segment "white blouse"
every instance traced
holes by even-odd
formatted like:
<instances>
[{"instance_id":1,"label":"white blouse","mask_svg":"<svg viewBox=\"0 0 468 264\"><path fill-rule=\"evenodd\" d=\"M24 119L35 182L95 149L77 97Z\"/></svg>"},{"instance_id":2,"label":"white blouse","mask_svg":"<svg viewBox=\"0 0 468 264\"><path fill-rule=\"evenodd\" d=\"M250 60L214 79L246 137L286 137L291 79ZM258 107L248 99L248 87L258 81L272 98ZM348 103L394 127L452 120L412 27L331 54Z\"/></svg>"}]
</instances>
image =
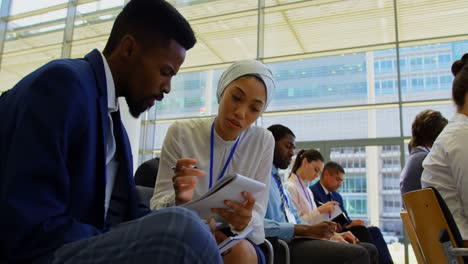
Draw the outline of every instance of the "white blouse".
<instances>
[{"instance_id":1,"label":"white blouse","mask_svg":"<svg viewBox=\"0 0 468 264\"><path fill-rule=\"evenodd\" d=\"M193 158L197 160L197 168L206 171L205 177L200 177L194 192L193 200L198 198L209 190L210 166L210 137L213 118L196 119L174 122L168 130L163 144L154 194L151 200L151 209L157 209L175 205L175 193L172 180L174 173L172 169L178 159L185 158ZM249 238L257 244L263 243L265 235L263 223L268 201L268 194L275 142L271 133L263 128L252 126L241 134L238 145L224 175L229 175L237 173L266 184L266 189L256 200L251 220L247 227L253 227L253 231ZM235 141L225 141L215 131L214 138L213 185L218 181L218 177L227 160Z\"/></svg>"},{"instance_id":2,"label":"white blouse","mask_svg":"<svg viewBox=\"0 0 468 264\"><path fill-rule=\"evenodd\" d=\"M457 113L443 130L434 143L429 153L423 163L423 172L421 180L422 187L434 187L438 190L445 201L455 220L463 238L468 240L468 144L468 117L462 114Z\"/></svg>"},{"instance_id":3,"label":"white blouse","mask_svg":"<svg viewBox=\"0 0 468 264\"><path fill-rule=\"evenodd\" d=\"M304 221L312 225L322 222L324 220L320 217L320 213L314 200L314 196L312 192L300 178L296 174L292 173L286 182L286 187L291 197L290 197L297 211L300 218Z\"/></svg>"}]
</instances>

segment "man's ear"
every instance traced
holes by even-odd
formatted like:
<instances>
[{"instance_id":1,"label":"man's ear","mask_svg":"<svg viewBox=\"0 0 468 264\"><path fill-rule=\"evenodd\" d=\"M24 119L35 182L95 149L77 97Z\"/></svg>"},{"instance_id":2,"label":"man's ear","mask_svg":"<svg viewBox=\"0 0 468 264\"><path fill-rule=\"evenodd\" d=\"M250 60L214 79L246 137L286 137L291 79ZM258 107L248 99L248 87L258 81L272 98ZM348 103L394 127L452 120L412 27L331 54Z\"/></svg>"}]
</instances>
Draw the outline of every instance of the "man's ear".
<instances>
[{"instance_id":1,"label":"man's ear","mask_svg":"<svg viewBox=\"0 0 468 264\"><path fill-rule=\"evenodd\" d=\"M326 176L328 176L328 172L329 171L325 170L323 171L322 172L320 180L321 179L322 179Z\"/></svg>"},{"instance_id":2,"label":"man's ear","mask_svg":"<svg viewBox=\"0 0 468 264\"><path fill-rule=\"evenodd\" d=\"M132 35L131 35L128 34L123 36L119 44L119 50L122 56L125 57L129 58L130 57L134 54L137 48L137 43L135 39Z\"/></svg>"}]
</instances>

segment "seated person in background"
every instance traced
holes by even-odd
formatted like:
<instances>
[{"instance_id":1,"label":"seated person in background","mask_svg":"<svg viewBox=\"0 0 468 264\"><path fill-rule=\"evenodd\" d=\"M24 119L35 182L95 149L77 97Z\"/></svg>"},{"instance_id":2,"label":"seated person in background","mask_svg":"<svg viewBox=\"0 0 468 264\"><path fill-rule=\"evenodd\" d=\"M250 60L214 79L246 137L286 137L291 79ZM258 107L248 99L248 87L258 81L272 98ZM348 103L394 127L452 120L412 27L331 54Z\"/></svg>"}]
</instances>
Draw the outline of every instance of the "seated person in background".
<instances>
[{"instance_id":1,"label":"seated person in background","mask_svg":"<svg viewBox=\"0 0 468 264\"><path fill-rule=\"evenodd\" d=\"M134 179L136 185L143 186L151 188L154 188L156 180L157 173L159 166L159 157L155 157L146 161L139 166L135 173Z\"/></svg>"},{"instance_id":2,"label":"seated person in background","mask_svg":"<svg viewBox=\"0 0 468 264\"><path fill-rule=\"evenodd\" d=\"M421 177L423 170L422 164L427 155L430 151L435 140L447 124L448 122L439 111L429 110L424 110L417 115L412 125L412 137L408 145L408 147L410 154L407 162L400 175L400 188L401 194L416 190L421 189Z\"/></svg>"},{"instance_id":3,"label":"seated person in background","mask_svg":"<svg viewBox=\"0 0 468 264\"><path fill-rule=\"evenodd\" d=\"M372 243L376 246L379 252L379 263L393 263L392 259L387 246L384 240L381 232L378 227L366 227L364 221L360 219L354 220L350 219L344 207L342 196L336 191L340 188L345 176L344 168L336 162L330 161L325 164L320 180L310 187L311 191L313 192L315 201L317 205L324 204L331 201L335 201L338 202L344 216L349 222L343 226L341 231L350 231L361 241Z\"/></svg>"},{"instance_id":4,"label":"seated person in background","mask_svg":"<svg viewBox=\"0 0 468 264\"><path fill-rule=\"evenodd\" d=\"M324 166L321 153L313 149L308 150L302 150L298 152L291 172L286 182L286 186L288 191L288 195L297 211L300 218L304 221L312 225L319 223L328 218L333 211L335 207L339 205L337 201L331 201L317 207L313 194L306 184L306 182L310 182L317 178ZM342 233L336 233L331 238L331 240L342 242L347 241L351 243L357 243L358 240L351 232L347 231Z\"/></svg>"},{"instance_id":5,"label":"seated person in background","mask_svg":"<svg viewBox=\"0 0 468 264\"><path fill-rule=\"evenodd\" d=\"M217 117L182 121L176 121L168 130L163 144L154 195L151 201L151 208L156 209L187 203L201 196L210 190L212 186L224 176L237 173L264 183L269 187L271 166L273 156L274 142L270 132L260 127L251 126L260 115L267 107L273 97L275 85L271 71L260 62L253 60L245 60L234 63L223 73L218 83L217 92L219 105ZM253 227L253 231L248 240L243 241L233 247L232 251L224 257L225 263L256 263L264 260L264 256L257 245L263 243L264 237L263 219L266 210L268 195L267 188L256 201L251 194L244 192L245 201L241 203L230 201L225 202L230 209L213 209L213 212L224 218L231 228L228 232L238 233L249 227Z\"/></svg>"},{"instance_id":6,"label":"seated person in background","mask_svg":"<svg viewBox=\"0 0 468 264\"><path fill-rule=\"evenodd\" d=\"M207 226L192 212L179 207L154 212L137 204L129 139L120 116L118 97L125 97L131 114L136 118L170 91L171 79L178 71L185 58L185 52L196 44L195 36L188 22L168 2L160 0L131 0L116 18L104 51L93 50L82 59L61 59L50 62L23 78L7 93L0 96L0 206L0 232L0 262L15 263L142 263L218 263L222 261L215 241Z\"/></svg>"},{"instance_id":7,"label":"seated person in background","mask_svg":"<svg viewBox=\"0 0 468 264\"><path fill-rule=\"evenodd\" d=\"M268 128L272 133L275 139L275 147L272 171L271 173L272 181L270 185L270 189L267 212L265 218L265 233L267 237L277 237L288 242L291 255L291 263L325 263L329 264L336 263L377 263L378 255L376 248L370 244L362 243L362 246L353 244L343 243L338 243L331 241L326 241L334 235L337 228L337 224L329 221L325 221L315 225L310 225L300 219L297 214L295 207L290 201L287 190L283 186L282 180L278 174L278 169L286 169L289 165L294 154L295 144L295 137L292 131L287 127L280 125L273 125Z\"/></svg>"},{"instance_id":8,"label":"seated person in background","mask_svg":"<svg viewBox=\"0 0 468 264\"><path fill-rule=\"evenodd\" d=\"M435 187L439 192L450 210L464 240L468 240L468 151L468 65L468 52L461 59L454 62L451 69L455 77L452 88L452 96L457 108L457 112L437 138L434 143L432 148L423 163L424 170L421 179L422 187Z\"/></svg>"},{"instance_id":9,"label":"seated person in background","mask_svg":"<svg viewBox=\"0 0 468 264\"><path fill-rule=\"evenodd\" d=\"M321 205L318 208L315 202L313 194L306 184L306 182L312 182L321 172L324 165L321 153L313 149L308 150L302 150L297 153L295 162L286 182L286 187L290 197L301 219L306 222L313 225L323 221L320 214L330 214L338 203L335 201L331 201Z\"/></svg>"}]
</instances>

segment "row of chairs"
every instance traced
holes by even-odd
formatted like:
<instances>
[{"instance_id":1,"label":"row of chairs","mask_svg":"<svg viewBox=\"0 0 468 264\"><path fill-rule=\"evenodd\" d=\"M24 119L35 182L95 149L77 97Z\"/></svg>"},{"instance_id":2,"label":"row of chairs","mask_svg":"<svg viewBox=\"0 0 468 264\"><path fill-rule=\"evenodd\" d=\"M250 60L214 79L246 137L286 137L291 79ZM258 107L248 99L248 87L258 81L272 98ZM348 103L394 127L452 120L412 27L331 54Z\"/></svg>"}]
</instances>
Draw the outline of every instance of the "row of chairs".
<instances>
[{"instance_id":1,"label":"row of chairs","mask_svg":"<svg viewBox=\"0 0 468 264\"><path fill-rule=\"evenodd\" d=\"M401 212L402 221L409 238L418 263L436 264L445 263L468 263L468 249L467 241L463 240L456 224L444 200L435 188L427 188L410 192L403 194L403 199L406 209Z\"/></svg>"}]
</instances>

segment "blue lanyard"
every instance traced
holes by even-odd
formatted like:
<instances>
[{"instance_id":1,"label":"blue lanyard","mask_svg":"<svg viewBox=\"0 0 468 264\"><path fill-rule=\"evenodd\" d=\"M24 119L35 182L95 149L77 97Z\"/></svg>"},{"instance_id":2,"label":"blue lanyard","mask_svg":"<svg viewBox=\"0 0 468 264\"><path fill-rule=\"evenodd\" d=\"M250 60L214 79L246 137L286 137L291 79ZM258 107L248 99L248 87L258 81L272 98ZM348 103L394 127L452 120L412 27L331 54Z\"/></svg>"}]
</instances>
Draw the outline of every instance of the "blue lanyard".
<instances>
[{"instance_id":1,"label":"blue lanyard","mask_svg":"<svg viewBox=\"0 0 468 264\"><path fill-rule=\"evenodd\" d=\"M430 150L427 146L424 146L424 147L429 154Z\"/></svg>"},{"instance_id":2,"label":"blue lanyard","mask_svg":"<svg viewBox=\"0 0 468 264\"><path fill-rule=\"evenodd\" d=\"M304 194L309 202L309 203L311 207L312 209L313 207L313 206L311 198L309 194L305 189L302 183L302 181L296 173L295 175L297 178L299 182L304 193Z\"/></svg>"},{"instance_id":3,"label":"blue lanyard","mask_svg":"<svg viewBox=\"0 0 468 264\"><path fill-rule=\"evenodd\" d=\"M275 174L273 174L273 178L274 178L278 188L281 193L281 194L284 199L286 203L286 205L285 206L289 208L289 202L287 197L285 193L279 178L279 175Z\"/></svg>"},{"instance_id":4,"label":"blue lanyard","mask_svg":"<svg viewBox=\"0 0 468 264\"><path fill-rule=\"evenodd\" d=\"M211 128L210 150L210 174L209 189L213 188L212 187L213 181L213 169L214 149L214 126L216 118L215 120L214 118ZM237 147L239 141L242 134L240 135L239 135L235 143L232 148L227 160L218 178L219 181L222 177L223 177L228 166L230 162Z\"/></svg>"}]
</instances>

